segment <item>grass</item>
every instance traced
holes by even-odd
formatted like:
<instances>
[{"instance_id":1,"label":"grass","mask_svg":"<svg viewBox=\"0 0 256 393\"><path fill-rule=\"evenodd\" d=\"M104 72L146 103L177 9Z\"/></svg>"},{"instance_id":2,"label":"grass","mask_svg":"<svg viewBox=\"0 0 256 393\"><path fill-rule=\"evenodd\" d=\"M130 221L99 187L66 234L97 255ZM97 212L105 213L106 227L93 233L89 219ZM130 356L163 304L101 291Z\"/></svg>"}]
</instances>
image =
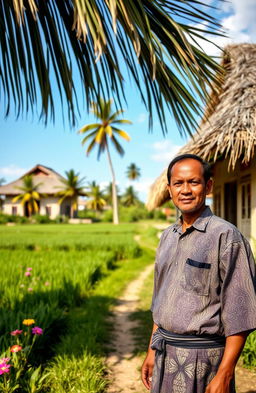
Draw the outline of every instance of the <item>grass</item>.
<instances>
[{"instance_id":1,"label":"grass","mask_svg":"<svg viewBox=\"0 0 256 393\"><path fill-rule=\"evenodd\" d=\"M96 393L103 392L107 383L104 362L110 331L107 320L111 308L125 287L152 259L147 252L143 252L133 239L138 227L130 223L116 227L111 224L77 225L47 225L0 227L1 277L0 320L1 348L6 350L10 345L10 331L21 328L22 319L31 318L36 319L36 324L44 328L44 332L29 360L33 367L43 364L43 375L47 376L38 392L59 392ZM32 268L31 276L25 275L28 267ZM30 392L28 386L22 393Z\"/></svg>"}]
</instances>

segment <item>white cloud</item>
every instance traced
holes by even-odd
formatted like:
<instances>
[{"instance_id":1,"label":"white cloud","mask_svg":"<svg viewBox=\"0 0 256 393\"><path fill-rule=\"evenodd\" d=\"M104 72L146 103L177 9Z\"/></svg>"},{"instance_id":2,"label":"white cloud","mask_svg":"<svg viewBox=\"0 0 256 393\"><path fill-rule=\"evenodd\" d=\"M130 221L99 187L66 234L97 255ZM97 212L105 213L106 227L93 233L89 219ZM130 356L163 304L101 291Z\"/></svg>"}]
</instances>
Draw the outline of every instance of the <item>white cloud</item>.
<instances>
[{"instance_id":1,"label":"white cloud","mask_svg":"<svg viewBox=\"0 0 256 393\"><path fill-rule=\"evenodd\" d=\"M152 160L163 163L167 165L178 152L181 148L182 146L174 144L171 140L162 140L164 141L159 141L154 143L152 146L154 151L152 155L151 156Z\"/></svg>"},{"instance_id":2,"label":"white cloud","mask_svg":"<svg viewBox=\"0 0 256 393\"><path fill-rule=\"evenodd\" d=\"M0 167L0 176L9 177L13 178L14 177L19 177L21 176L29 170L27 168L23 168L19 167L14 164L11 164L11 165L4 167Z\"/></svg>"},{"instance_id":3,"label":"white cloud","mask_svg":"<svg viewBox=\"0 0 256 393\"><path fill-rule=\"evenodd\" d=\"M147 114L146 113L142 113L138 116L137 121L139 123L144 123L147 119Z\"/></svg>"},{"instance_id":4,"label":"white cloud","mask_svg":"<svg viewBox=\"0 0 256 393\"><path fill-rule=\"evenodd\" d=\"M251 42L256 42L256 26L255 22L256 12L256 0L232 0L229 2L223 2L222 12L229 13L229 15L224 17L223 19L219 21L221 25L227 36L228 37L224 37L207 35L208 39L221 48L222 48L229 44ZM206 53L213 56L220 56L220 50L213 44L203 40L197 40L199 45L203 48ZM205 27L201 24L196 25L196 27L201 28Z\"/></svg>"},{"instance_id":5,"label":"white cloud","mask_svg":"<svg viewBox=\"0 0 256 393\"><path fill-rule=\"evenodd\" d=\"M155 180L156 179L150 178L143 178L143 180L138 180L137 182L127 181L126 183L126 187L131 186L137 191L141 193L147 193L149 189L149 188Z\"/></svg>"}]
</instances>

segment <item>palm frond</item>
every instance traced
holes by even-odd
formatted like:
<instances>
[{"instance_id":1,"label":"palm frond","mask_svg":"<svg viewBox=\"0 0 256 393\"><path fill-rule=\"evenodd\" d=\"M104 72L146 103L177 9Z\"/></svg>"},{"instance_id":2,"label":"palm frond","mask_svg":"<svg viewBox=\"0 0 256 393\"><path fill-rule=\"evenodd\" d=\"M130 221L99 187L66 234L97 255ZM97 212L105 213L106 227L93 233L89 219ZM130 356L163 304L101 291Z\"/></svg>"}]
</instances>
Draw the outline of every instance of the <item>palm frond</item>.
<instances>
[{"instance_id":1,"label":"palm frond","mask_svg":"<svg viewBox=\"0 0 256 393\"><path fill-rule=\"evenodd\" d=\"M0 4L0 46L1 50L0 79L0 91L3 98L6 117L14 106L17 117L30 111L34 113L39 107L39 117L46 123L55 118L56 103L60 100L63 108L63 114L67 113L70 124L74 125L80 108L76 94L76 86L82 87L87 111L92 101L99 103L102 96L106 102L113 96L117 108L121 106L125 99L126 82L123 75L125 66L149 113L149 124L152 128L153 111L155 106L164 133L168 128L166 122L166 107L174 117L181 131L191 133L196 124L196 116L202 113L198 103L197 95L204 105L208 97L207 86L213 87L219 83L222 69L217 62L205 53L196 43L200 40L208 40L206 33L221 35L218 24L203 1L187 0L151 0L75 0L71 1L5 0ZM201 29L196 26L205 22L207 26ZM74 75L79 75L78 79L74 80ZM195 94L190 93L191 88Z\"/></svg>"}]
</instances>

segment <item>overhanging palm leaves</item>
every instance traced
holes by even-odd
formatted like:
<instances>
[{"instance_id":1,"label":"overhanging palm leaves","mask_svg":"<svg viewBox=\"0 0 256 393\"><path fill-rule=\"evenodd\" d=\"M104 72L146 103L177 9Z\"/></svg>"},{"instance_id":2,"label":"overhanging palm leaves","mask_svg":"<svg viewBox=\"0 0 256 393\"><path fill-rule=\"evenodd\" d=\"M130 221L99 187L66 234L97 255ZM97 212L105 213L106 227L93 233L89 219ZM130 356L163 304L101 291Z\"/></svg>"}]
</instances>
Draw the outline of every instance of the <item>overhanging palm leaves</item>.
<instances>
[{"instance_id":1,"label":"overhanging palm leaves","mask_svg":"<svg viewBox=\"0 0 256 393\"><path fill-rule=\"evenodd\" d=\"M219 80L220 67L212 58L207 55L194 43L199 39L205 40L206 31L216 34L219 27L215 19L198 8L205 6L204 2L189 0L69 0L62 1L51 0L3 0L0 5L0 48L1 52L0 69L0 90L5 100L5 114L9 114L11 106L14 105L17 115L36 109L41 105L40 116L47 122L49 117L54 120L56 100L52 87L54 81L61 100L64 113L68 113L70 121L74 125L77 106L76 87L82 87L88 111L91 101L99 102L101 96L107 99L113 96L120 107L127 87L124 77L124 63L130 77L140 94L150 116L150 125L152 125L153 107L156 109L163 131L167 130L165 118L165 106L171 111L181 130L191 131L191 126L195 126L195 116L199 114L198 99L191 95L190 86L203 102L207 96L206 86ZM198 28L205 22L208 27ZM79 79L75 81L74 74L78 75Z\"/></svg>"}]
</instances>

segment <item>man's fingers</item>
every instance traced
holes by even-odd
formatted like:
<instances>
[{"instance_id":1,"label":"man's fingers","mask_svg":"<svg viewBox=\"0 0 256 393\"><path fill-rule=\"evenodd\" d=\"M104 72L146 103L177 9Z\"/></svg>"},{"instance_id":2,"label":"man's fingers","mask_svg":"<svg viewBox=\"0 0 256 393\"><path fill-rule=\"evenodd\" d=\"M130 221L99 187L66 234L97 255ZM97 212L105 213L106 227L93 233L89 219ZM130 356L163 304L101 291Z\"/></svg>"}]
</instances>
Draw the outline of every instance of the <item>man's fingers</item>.
<instances>
[{"instance_id":1,"label":"man's fingers","mask_svg":"<svg viewBox=\"0 0 256 393\"><path fill-rule=\"evenodd\" d=\"M148 368L142 370L142 379L143 383L148 390L150 390L152 378L152 369Z\"/></svg>"}]
</instances>

